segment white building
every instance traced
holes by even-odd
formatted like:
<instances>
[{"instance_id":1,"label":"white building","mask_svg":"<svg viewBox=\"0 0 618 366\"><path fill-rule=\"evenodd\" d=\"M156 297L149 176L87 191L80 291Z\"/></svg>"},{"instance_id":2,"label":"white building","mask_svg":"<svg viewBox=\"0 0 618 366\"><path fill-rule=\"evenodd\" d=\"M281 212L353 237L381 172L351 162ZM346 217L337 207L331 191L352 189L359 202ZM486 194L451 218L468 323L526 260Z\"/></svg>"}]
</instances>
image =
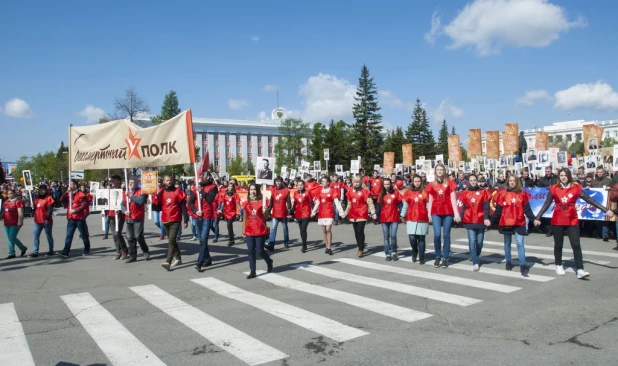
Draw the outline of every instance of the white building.
<instances>
[{"instance_id":1,"label":"white building","mask_svg":"<svg viewBox=\"0 0 618 366\"><path fill-rule=\"evenodd\" d=\"M603 139L610 137L618 140L618 120L597 121L575 120L573 121L556 122L549 126L545 126L538 128L519 130L524 132L524 136L527 142L528 148L534 148L536 139L536 132L548 132L549 145L563 141L569 144L578 140L583 141L583 126L589 124L594 124L605 128ZM485 135L483 133L482 142L483 153L486 153ZM503 155L502 131L500 134L500 151Z\"/></svg>"}]
</instances>

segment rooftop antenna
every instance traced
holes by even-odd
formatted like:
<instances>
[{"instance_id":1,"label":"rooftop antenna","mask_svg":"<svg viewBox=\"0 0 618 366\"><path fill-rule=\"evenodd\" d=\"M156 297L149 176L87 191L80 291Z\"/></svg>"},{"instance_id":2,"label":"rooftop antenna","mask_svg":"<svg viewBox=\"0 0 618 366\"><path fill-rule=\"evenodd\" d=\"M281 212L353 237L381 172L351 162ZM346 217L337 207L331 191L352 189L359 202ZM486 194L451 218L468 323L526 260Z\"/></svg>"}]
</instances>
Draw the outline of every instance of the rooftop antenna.
<instances>
[{"instance_id":1,"label":"rooftop antenna","mask_svg":"<svg viewBox=\"0 0 618 366\"><path fill-rule=\"evenodd\" d=\"M279 88L277 85L277 108L279 108Z\"/></svg>"}]
</instances>

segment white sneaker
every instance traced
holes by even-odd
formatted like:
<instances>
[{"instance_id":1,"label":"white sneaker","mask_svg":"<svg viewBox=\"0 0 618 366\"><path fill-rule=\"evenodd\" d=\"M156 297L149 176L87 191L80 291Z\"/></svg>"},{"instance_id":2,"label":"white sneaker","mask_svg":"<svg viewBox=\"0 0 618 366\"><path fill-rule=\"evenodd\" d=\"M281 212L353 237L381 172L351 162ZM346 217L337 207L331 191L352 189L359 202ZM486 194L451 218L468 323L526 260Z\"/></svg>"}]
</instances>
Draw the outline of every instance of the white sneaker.
<instances>
[{"instance_id":1,"label":"white sneaker","mask_svg":"<svg viewBox=\"0 0 618 366\"><path fill-rule=\"evenodd\" d=\"M174 259L172 263L171 264L170 268L172 268L177 267L177 266L182 264L182 261L178 259Z\"/></svg>"},{"instance_id":2,"label":"white sneaker","mask_svg":"<svg viewBox=\"0 0 618 366\"><path fill-rule=\"evenodd\" d=\"M590 276L590 274L584 270L582 269L578 269L577 272L577 277L578 279L582 279Z\"/></svg>"},{"instance_id":3,"label":"white sneaker","mask_svg":"<svg viewBox=\"0 0 618 366\"><path fill-rule=\"evenodd\" d=\"M566 273L562 265L558 266L557 264L556 268L556 272L557 274L562 276L566 274Z\"/></svg>"},{"instance_id":4,"label":"white sneaker","mask_svg":"<svg viewBox=\"0 0 618 366\"><path fill-rule=\"evenodd\" d=\"M474 264L472 268L473 268L473 271L478 271L480 270L480 266L478 264Z\"/></svg>"},{"instance_id":5,"label":"white sneaker","mask_svg":"<svg viewBox=\"0 0 618 366\"><path fill-rule=\"evenodd\" d=\"M189 240L194 241L198 240L196 239L198 238L194 236Z\"/></svg>"}]
</instances>

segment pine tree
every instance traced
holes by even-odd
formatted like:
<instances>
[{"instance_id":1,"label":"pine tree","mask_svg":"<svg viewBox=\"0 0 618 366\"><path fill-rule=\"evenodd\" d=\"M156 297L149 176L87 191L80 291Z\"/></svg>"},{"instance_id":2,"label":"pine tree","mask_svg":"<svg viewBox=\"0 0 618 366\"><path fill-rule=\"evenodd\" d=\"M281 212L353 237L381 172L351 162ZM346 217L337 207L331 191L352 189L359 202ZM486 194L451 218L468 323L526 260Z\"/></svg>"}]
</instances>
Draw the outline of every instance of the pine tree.
<instances>
[{"instance_id":1,"label":"pine tree","mask_svg":"<svg viewBox=\"0 0 618 366\"><path fill-rule=\"evenodd\" d=\"M325 136L327 131L326 127L322 123L318 122L313 125L312 131L311 144L311 153L310 157L311 161L322 161L324 145Z\"/></svg>"},{"instance_id":2,"label":"pine tree","mask_svg":"<svg viewBox=\"0 0 618 366\"><path fill-rule=\"evenodd\" d=\"M448 136L449 138L448 127L446 121L447 120L443 120L442 125L439 132L438 142L436 148L436 154L443 154L444 156L445 161L448 160Z\"/></svg>"},{"instance_id":3,"label":"pine tree","mask_svg":"<svg viewBox=\"0 0 618 366\"><path fill-rule=\"evenodd\" d=\"M352 158L350 152L350 133L349 128L345 121L341 120L337 122L331 120L329 127L325 135L324 144L323 148L329 148L329 170L334 172L334 165L343 165L344 170L348 169L351 160L356 158Z\"/></svg>"},{"instance_id":4,"label":"pine tree","mask_svg":"<svg viewBox=\"0 0 618 366\"><path fill-rule=\"evenodd\" d=\"M450 135L455 135L456 133L455 126L452 126L451 133Z\"/></svg>"},{"instance_id":5,"label":"pine tree","mask_svg":"<svg viewBox=\"0 0 618 366\"><path fill-rule=\"evenodd\" d=\"M181 109L180 109L177 95L175 91L171 90L168 94L165 95L160 114L151 118L152 123L159 123L167 120L181 113Z\"/></svg>"},{"instance_id":6,"label":"pine tree","mask_svg":"<svg viewBox=\"0 0 618 366\"><path fill-rule=\"evenodd\" d=\"M424 156L428 159L432 159L435 155L435 141L425 109L422 107L420 99L417 98L415 107L413 111L412 120L407 129L405 134L408 141L410 141L413 145L414 156Z\"/></svg>"},{"instance_id":7,"label":"pine tree","mask_svg":"<svg viewBox=\"0 0 618 366\"><path fill-rule=\"evenodd\" d=\"M363 65L355 98L356 102L353 107L353 114L355 121L352 127L353 155L360 155L364 166L372 166L375 164L381 164L382 160L381 152L383 151L382 146L383 139L381 134L382 128L382 117L379 112L381 108L379 107L377 99L377 88L372 77L370 77L368 68Z\"/></svg>"}]
</instances>

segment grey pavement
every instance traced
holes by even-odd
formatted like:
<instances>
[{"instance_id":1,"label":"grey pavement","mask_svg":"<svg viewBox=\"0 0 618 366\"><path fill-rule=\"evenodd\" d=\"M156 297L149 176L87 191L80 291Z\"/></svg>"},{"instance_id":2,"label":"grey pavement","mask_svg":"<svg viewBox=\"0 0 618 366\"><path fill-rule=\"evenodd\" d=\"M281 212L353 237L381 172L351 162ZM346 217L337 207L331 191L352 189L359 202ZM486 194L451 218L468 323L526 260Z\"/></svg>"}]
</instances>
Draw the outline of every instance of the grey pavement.
<instances>
[{"instance_id":1,"label":"grey pavement","mask_svg":"<svg viewBox=\"0 0 618 366\"><path fill-rule=\"evenodd\" d=\"M433 235L428 236L426 265L406 261L386 262L382 254L382 227L367 225L368 255L358 260L351 225L333 226L334 256L325 255L319 225L309 224L309 253L301 253L297 224L290 224L291 248L283 248L281 226L274 258L276 276L270 274L250 280L244 278L248 268L245 245L240 236L240 223L235 223L236 245L228 248L226 224L220 224L220 243L210 244L214 265L200 274L193 268L198 252L199 242L190 241L190 230L185 228L180 245L184 265L169 273L160 266L167 252L167 241L158 241L158 230L150 220L146 226L147 241L153 256L147 263L141 256L135 264L114 260L113 239L102 240L100 215L91 215L88 220L91 236L92 254L84 257L82 241L75 235L70 259L47 257L0 260L0 309L5 319L0 319L0 365L153 365L241 365L262 363L268 365L477 365L537 364L542 365L618 365L618 285L616 279L618 259L615 241L582 238L585 260L598 262L585 264L592 277L588 280L577 280L573 272L559 278L552 269L553 239L534 233L526 237L527 252L528 262L534 262L529 279L521 278L517 267L507 274L503 267L502 238L495 229L486 233L486 249L499 252L485 252L481 272L471 272L471 262L465 259L466 231L459 227L451 232L457 255L451 262L459 264L448 269L433 268ZM67 219L57 215L54 225L55 250L63 248ZM32 219L27 219L18 237L32 252ZM191 280L209 278L221 280L225 290L214 291ZM399 253L410 255L404 224L398 230ZM0 258L8 255L5 235L0 238ZM40 254L47 252L47 240L42 234ZM563 258L573 257L567 239ZM304 317L316 314L320 320L302 323ZM258 259L258 270L266 270L266 264ZM277 301L275 305L252 293ZM9 321L12 308L18 320ZM326 317L326 329L318 327ZM245 290L229 289L225 284Z\"/></svg>"}]
</instances>

